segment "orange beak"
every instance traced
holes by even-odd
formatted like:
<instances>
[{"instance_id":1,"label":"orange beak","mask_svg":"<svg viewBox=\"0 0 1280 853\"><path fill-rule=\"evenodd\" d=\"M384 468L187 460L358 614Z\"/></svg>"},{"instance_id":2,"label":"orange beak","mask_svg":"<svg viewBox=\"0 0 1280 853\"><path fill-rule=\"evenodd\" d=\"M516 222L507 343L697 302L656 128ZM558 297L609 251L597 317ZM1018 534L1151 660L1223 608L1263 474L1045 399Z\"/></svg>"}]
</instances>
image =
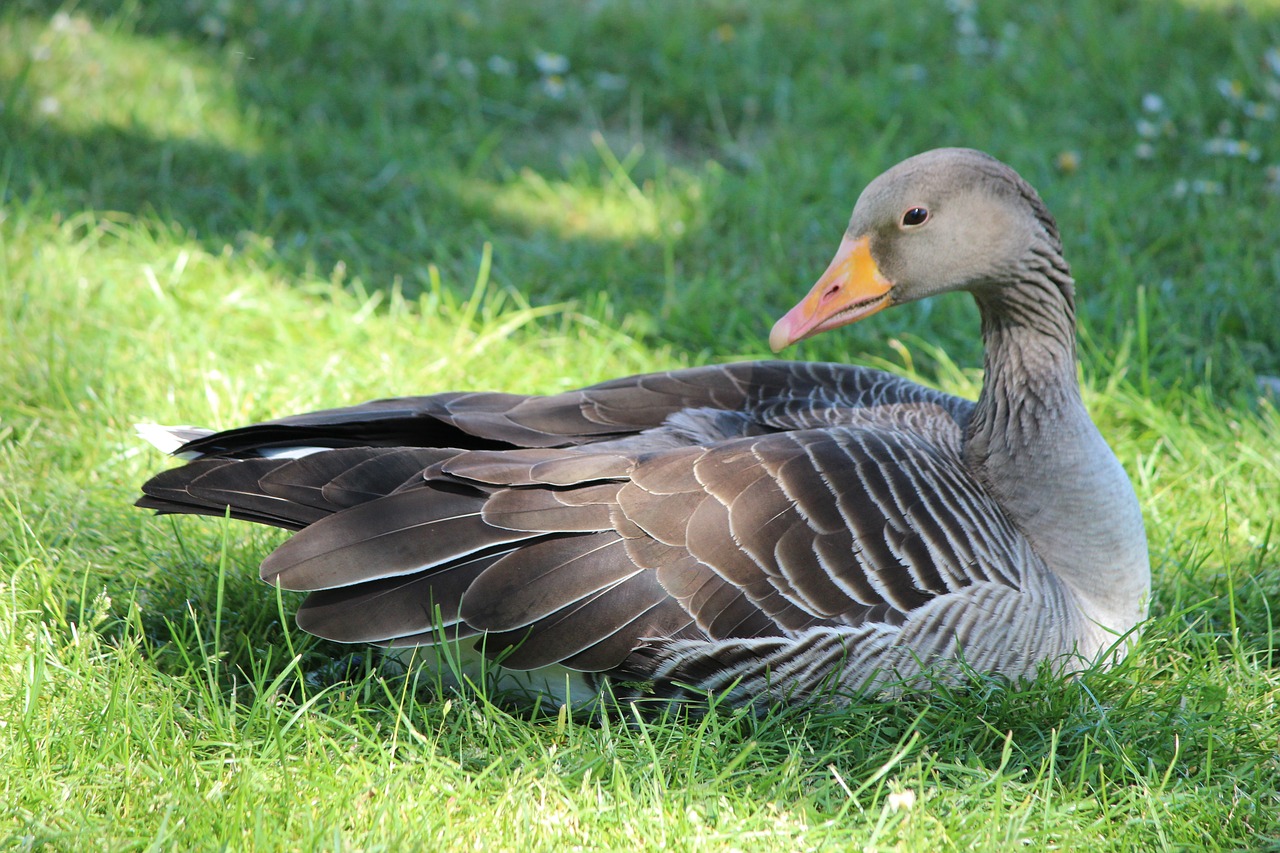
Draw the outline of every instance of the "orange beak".
<instances>
[{"instance_id":1,"label":"orange beak","mask_svg":"<svg viewBox=\"0 0 1280 853\"><path fill-rule=\"evenodd\" d=\"M772 350L777 352L789 345L827 330L858 321L888 306L892 301L890 293L894 284L882 275L871 255L868 236L855 238L845 237L831 263L806 297L775 324L770 334L769 343Z\"/></svg>"}]
</instances>

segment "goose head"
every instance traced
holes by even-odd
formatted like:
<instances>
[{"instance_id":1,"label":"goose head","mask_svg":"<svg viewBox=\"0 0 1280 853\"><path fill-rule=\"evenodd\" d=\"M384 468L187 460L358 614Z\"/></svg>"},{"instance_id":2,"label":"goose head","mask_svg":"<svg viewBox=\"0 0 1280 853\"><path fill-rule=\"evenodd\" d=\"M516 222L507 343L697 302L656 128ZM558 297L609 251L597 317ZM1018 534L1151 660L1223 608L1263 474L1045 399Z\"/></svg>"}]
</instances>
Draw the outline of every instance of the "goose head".
<instances>
[{"instance_id":1,"label":"goose head","mask_svg":"<svg viewBox=\"0 0 1280 853\"><path fill-rule=\"evenodd\" d=\"M887 307L963 289L981 297L983 291L1024 280L1030 270L1042 266L1047 249L1065 271L1055 224L1033 188L1008 166L984 153L969 149L948 148L929 151L903 161L872 181L859 197L836 256L805 298L774 324L768 341L775 352L805 338L863 319Z\"/></svg>"}]
</instances>

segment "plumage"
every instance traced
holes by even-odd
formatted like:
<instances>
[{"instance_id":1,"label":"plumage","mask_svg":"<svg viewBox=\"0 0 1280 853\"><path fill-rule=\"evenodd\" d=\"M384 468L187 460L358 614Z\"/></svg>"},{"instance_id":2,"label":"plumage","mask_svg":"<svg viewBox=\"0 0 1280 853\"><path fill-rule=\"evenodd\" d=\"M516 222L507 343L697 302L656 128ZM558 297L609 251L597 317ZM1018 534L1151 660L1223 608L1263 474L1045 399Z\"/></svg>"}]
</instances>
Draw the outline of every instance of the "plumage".
<instances>
[{"instance_id":1,"label":"plumage","mask_svg":"<svg viewBox=\"0 0 1280 853\"><path fill-rule=\"evenodd\" d=\"M160 511L230 516L298 531L262 563L264 581L310 593L297 614L303 629L340 641L421 647L430 661L484 657L535 695L595 690L605 677L645 682L662 698L731 689L734 700L799 700L928 685L918 677L959 678L965 667L1020 679L1046 664L1059 669L1121 657L1145 613L1149 571L1141 515L1131 485L1081 403L1075 375L1074 288L1053 220L1034 190L1012 170L980 152L945 148L908 159L872 182L859 199L838 254L808 296L777 323L769 339L775 349L898 304L957 289L972 293L981 311L986 373L980 398L969 402L879 371L847 365L758 361L634 376L552 396L456 392L376 401L215 433L189 428L147 428L147 437L188 461L147 481L139 505Z\"/></svg>"}]
</instances>

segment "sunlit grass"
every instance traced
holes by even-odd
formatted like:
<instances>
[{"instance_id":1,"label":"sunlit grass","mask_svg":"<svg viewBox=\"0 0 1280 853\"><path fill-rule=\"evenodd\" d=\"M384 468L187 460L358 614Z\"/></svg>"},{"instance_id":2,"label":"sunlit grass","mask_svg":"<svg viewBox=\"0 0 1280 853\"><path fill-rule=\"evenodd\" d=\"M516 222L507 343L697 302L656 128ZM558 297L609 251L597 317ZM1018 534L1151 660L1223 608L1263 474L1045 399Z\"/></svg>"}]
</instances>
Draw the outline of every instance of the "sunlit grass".
<instances>
[{"instance_id":1,"label":"sunlit grass","mask_svg":"<svg viewBox=\"0 0 1280 853\"><path fill-rule=\"evenodd\" d=\"M468 203L487 207L519 230L547 232L563 238L626 241L645 240L675 242L691 228L700 226L705 215L700 204L704 197L701 181L685 172L665 172L660 183L652 179L637 182L630 173L645 151L639 144L620 158L598 132L590 135L603 179L598 179L581 167L566 180L551 180L529 168L521 169L514 177L498 181L460 180L456 188L458 197Z\"/></svg>"},{"instance_id":2,"label":"sunlit grass","mask_svg":"<svg viewBox=\"0 0 1280 853\"><path fill-rule=\"evenodd\" d=\"M620 3L130 3L17 0L0 7L0 844L28 848L485 849L1267 849L1279 845L1276 507L1280 505L1280 418L1254 379L1280 375L1277 250L1280 75L1280 30L1272 4L946 3ZM1038 186L1058 217L1079 287L1084 399L1134 480L1146 515L1155 579L1151 620L1134 656L1119 670L1067 684L1046 677L1020 692L994 683L927 701L751 716L720 707L699 718L515 716L481 695L416 694L362 651L316 642L291 627L295 601L260 584L256 566L282 534L218 520L158 519L130 507L140 481L165 463L132 435L138 420L224 426L373 397L456 389L550 392L645 370L765 355L768 326L830 260L858 188L897 158L937 144L974 144L1008 160ZM860 360L972 397L981 382L976 312L959 297L903 308L801 346L796 357Z\"/></svg>"},{"instance_id":3,"label":"sunlit grass","mask_svg":"<svg viewBox=\"0 0 1280 853\"><path fill-rule=\"evenodd\" d=\"M31 123L82 134L105 128L146 134L156 139L189 139L250 153L260 145L252 118L238 98L227 72L234 71L234 58L230 68L175 38L157 40L132 33L116 24L73 12L60 12L47 19L12 16L0 26L0 76L21 85L12 87L4 107Z\"/></svg>"}]
</instances>

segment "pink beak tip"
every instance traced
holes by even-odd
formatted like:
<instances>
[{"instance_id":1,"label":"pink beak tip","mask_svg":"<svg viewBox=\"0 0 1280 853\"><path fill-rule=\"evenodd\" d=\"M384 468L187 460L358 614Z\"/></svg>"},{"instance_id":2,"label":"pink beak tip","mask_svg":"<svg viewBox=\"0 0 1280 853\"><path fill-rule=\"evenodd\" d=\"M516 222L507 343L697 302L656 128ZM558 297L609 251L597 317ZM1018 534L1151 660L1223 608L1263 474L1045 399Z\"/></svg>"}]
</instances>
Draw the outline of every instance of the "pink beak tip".
<instances>
[{"instance_id":1,"label":"pink beak tip","mask_svg":"<svg viewBox=\"0 0 1280 853\"><path fill-rule=\"evenodd\" d=\"M795 341L791 335L790 324L786 315L775 323L769 335L769 345L771 350L775 353L779 352Z\"/></svg>"}]
</instances>

